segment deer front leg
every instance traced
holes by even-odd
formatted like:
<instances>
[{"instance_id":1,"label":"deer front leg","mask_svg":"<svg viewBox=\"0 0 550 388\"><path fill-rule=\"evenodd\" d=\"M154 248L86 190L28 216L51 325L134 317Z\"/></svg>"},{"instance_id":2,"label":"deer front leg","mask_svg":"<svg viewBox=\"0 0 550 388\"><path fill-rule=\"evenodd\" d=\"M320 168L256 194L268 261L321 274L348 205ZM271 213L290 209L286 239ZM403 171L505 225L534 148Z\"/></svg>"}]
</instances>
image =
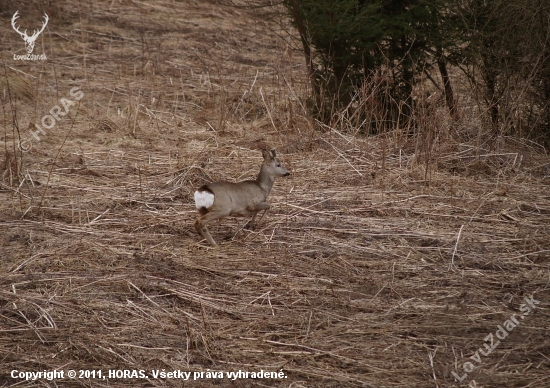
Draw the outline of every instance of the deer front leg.
<instances>
[{"instance_id":1,"label":"deer front leg","mask_svg":"<svg viewBox=\"0 0 550 388\"><path fill-rule=\"evenodd\" d=\"M264 212L260 218L259 222L258 220L258 225L259 224L267 212L270 207L270 204L266 202L263 202L253 207L249 207L248 210L255 212L254 213L251 219L245 226L246 229L256 230L255 229L257 225L255 221L255 219L258 213L262 210L264 210Z\"/></svg>"}]
</instances>

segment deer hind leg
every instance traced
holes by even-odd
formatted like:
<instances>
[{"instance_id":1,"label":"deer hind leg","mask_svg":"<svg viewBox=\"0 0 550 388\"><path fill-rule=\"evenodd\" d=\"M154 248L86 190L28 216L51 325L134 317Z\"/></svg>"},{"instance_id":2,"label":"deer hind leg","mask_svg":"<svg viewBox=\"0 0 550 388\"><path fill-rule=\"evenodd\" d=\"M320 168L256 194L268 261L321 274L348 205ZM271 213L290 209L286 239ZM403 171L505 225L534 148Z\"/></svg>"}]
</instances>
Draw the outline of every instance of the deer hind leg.
<instances>
[{"instance_id":1,"label":"deer hind leg","mask_svg":"<svg viewBox=\"0 0 550 388\"><path fill-rule=\"evenodd\" d=\"M254 208L249 207L249 210L254 211L254 213L251 219L245 226L246 229L249 229L254 230L261 221L270 208L270 204L266 202L263 202L259 204L253 207ZM258 222L255 221L257 215L261 210L265 210L264 211Z\"/></svg>"},{"instance_id":2,"label":"deer hind leg","mask_svg":"<svg viewBox=\"0 0 550 388\"><path fill-rule=\"evenodd\" d=\"M196 219L194 223L194 226L196 230L201 237L206 240L210 243L210 241L206 234L207 232L208 234L208 231L206 227L200 220L201 217L200 217Z\"/></svg>"},{"instance_id":3,"label":"deer hind leg","mask_svg":"<svg viewBox=\"0 0 550 388\"><path fill-rule=\"evenodd\" d=\"M197 218L194 223L195 228L201 237L207 240L208 243L212 246L217 246L216 242L215 242L207 228L206 223L213 220L220 219L228 215L227 213L223 212L224 213L214 212L210 212L206 214Z\"/></svg>"}]
</instances>

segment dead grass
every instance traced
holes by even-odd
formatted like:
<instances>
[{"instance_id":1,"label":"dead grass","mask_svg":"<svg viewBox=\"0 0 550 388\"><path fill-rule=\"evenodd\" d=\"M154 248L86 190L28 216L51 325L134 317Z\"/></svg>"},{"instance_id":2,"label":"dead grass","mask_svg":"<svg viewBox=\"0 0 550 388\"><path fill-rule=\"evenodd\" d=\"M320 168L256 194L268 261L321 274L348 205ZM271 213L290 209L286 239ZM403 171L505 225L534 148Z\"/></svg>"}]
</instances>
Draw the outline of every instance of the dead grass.
<instances>
[{"instance_id":1,"label":"dead grass","mask_svg":"<svg viewBox=\"0 0 550 388\"><path fill-rule=\"evenodd\" d=\"M302 108L304 70L302 58L260 22L241 9L184 2L101 1L78 7L68 0L55 8L65 24L52 23L43 43L49 61L42 63L14 62L11 53L24 47L17 33L2 37L3 81L25 73L35 97L32 103L16 99L3 100L0 197L0 385L52 386L53 382L23 382L9 378L10 371L144 369L150 379L63 380L63 386L142 386L437 387L548 387L550 372L549 309L550 206L548 157L536 145L504 138L492 151L467 135L473 130L465 123L454 141L444 136L446 123L438 117L425 125L435 132L406 137L394 133L368 138L341 130L314 131ZM276 146L292 176L277 181L270 197L273 208L258 232L245 231L243 219L227 219L209 228L221 247L213 250L200 241L191 224L197 215L192 202L193 190L206 181L243 179L256 175L261 159L259 148ZM204 379L187 383L180 380L151 378L151 369L193 371L284 371L288 378L252 380ZM520 309L525 297L532 296L541 303L481 363L471 360L488 336ZM77 85L86 96L38 142L27 130ZM31 151L17 154L15 172L13 143L26 138L33 142ZM464 362L472 362L476 369L459 385L451 372L462 375ZM463 104L464 117L472 112Z\"/></svg>"}]
</instances>

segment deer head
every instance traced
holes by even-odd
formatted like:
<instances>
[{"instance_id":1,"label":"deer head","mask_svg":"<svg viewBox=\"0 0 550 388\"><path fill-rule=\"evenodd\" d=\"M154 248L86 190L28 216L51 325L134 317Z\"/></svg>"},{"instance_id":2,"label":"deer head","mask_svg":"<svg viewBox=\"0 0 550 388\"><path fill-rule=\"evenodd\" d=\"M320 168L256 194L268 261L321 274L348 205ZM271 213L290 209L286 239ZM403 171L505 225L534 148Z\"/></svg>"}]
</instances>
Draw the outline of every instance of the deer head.
<instances>
[{"instance_id":1,"label":"deer head","mask_svg":"<svg viewBox=\"0 0 550 388\"><path fill-rule=\"evenodd\" d=\"M43 23L42 28L38 31L35 30L32 36L28 36L26 32L27 30L21 32L15 23L18 17L18 10L13 16L11 23L15 31L19 33L25 42L25 48L30 55L34 50L35 42L37 38L43 31L47 25L49 19L47 14L45 14L44 19L45 19Z\"/></svg>"}]
</instances>

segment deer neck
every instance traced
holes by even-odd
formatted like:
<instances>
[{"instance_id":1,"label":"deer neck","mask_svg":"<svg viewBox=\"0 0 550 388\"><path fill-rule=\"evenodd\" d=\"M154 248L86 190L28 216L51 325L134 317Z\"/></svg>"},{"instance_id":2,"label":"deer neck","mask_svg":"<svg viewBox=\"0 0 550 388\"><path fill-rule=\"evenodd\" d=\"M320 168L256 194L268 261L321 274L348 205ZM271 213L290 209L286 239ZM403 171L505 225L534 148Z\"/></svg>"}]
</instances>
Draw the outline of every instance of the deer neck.
<instances>
[{"instance_id":1,"label":"deer neck","mask_svg":"<svg viewBox=\"0 0 550 388\"><path fill-rule=\"evenodd\" d=\"M260 187L265 193L267 198L273 186L275 178L267 173L267 166L263 163L259 174L256 180L256 181Z\"/></svg>"}]
</instances>

